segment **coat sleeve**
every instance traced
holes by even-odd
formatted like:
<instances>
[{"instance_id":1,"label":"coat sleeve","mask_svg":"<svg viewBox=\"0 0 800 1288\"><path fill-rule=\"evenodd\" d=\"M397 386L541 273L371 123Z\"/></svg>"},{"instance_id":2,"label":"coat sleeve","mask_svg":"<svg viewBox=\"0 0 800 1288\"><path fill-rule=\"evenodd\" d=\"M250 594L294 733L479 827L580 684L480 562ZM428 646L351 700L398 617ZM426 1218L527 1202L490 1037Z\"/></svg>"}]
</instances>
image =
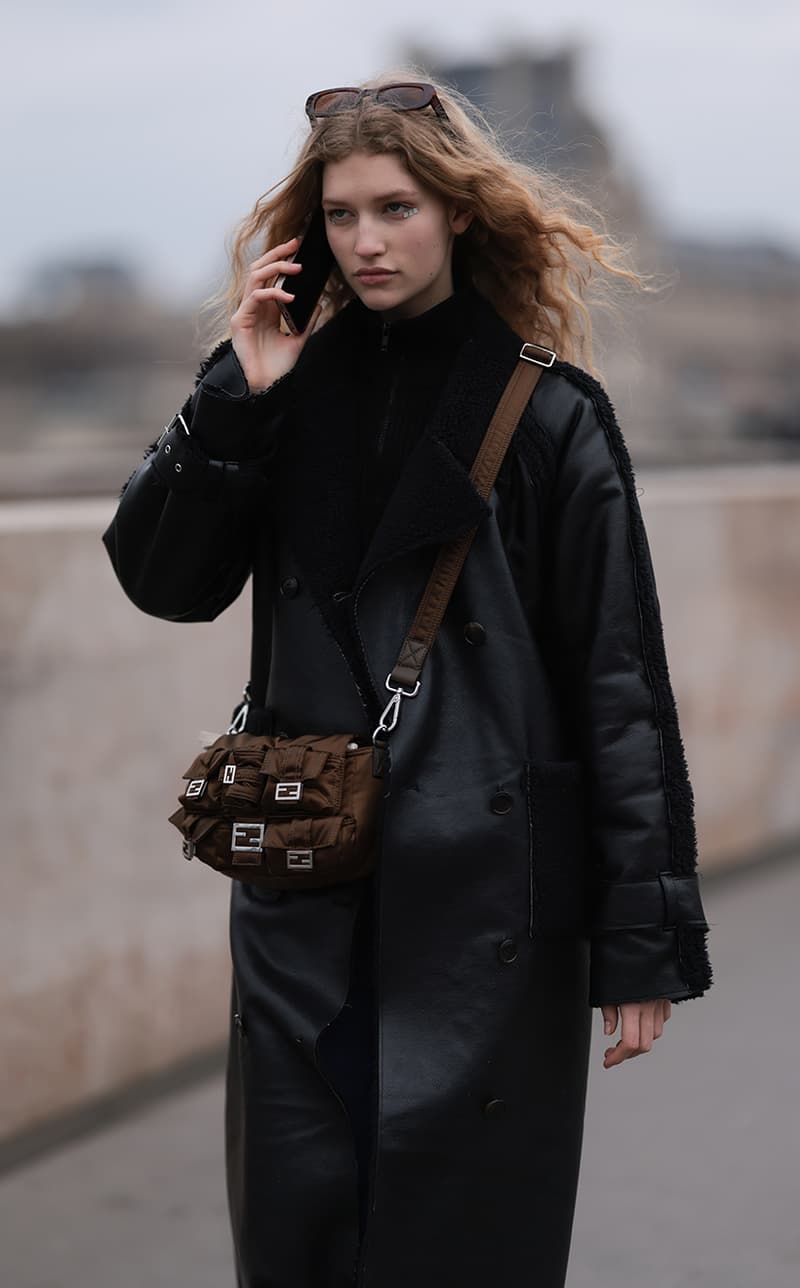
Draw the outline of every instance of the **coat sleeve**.
<instances>
[{"instance_id":1,"label":"coat sleeve","mask_svg":"<svg viewBox=\"0 0 800 1288\"><path fill-rule=\"evenodd\" d=\"M578 368L570 369L580 391L558 447L548 528L546 564L551 638L563 702L587 772L592 871L590 1005L664 998L677 1002L703 994L712 980L706 941L708 929L698 883L694 802L665 652L660 606L647 536L638 501L630 455L603 386Z\"/></svg>"},{"instance_id":2,"label":"coat sleeve","mask_svg":"<svg viewBox=\"0 0 800 1288\"><path fill-rule=\"evenodd\" d=\"M255 526L269 514L271 479L292 396L292 371L258 394L252 396L229 339L222 342L202 364L194 390L122 488L117 510L102 538L121 586L135 605L148 614L175 621L213 620L238 597L250 573Z\"/></svg>"}]
</instances>

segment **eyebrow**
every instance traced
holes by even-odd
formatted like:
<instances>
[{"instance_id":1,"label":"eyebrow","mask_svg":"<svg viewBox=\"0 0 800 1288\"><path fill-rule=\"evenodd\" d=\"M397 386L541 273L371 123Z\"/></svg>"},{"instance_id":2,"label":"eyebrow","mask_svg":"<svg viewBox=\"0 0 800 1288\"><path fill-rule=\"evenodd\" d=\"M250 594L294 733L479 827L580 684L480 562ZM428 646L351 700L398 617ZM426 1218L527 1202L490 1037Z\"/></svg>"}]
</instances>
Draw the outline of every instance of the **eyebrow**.
<instances>
[{"instance_id":1,"label":"eyebrow","mask_svg":"<svg viewBox=\"0 0 800 1288\"><path fill-rule=\"evenodd\" d=\"M413 200L417 200L418 196L415 192L405 189L397 189L390 192L380 195L375 198L375 202L385 202L393 199L402 198L409 198ZM321 204L324 206L344 206L349 203L343 198L328 197L323 199Z\"/></svg>"}]
</instances>

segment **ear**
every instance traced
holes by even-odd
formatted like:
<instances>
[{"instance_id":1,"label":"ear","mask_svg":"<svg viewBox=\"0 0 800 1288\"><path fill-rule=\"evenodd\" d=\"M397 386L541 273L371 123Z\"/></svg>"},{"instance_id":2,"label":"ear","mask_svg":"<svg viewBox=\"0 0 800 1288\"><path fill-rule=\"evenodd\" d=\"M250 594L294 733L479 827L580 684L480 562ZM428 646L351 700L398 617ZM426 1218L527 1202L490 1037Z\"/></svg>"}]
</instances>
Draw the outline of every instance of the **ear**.
<instances>
[{"instance_id":1,"label":"ear","mask_svg":"<svg viewBox=\"0 0 800 1288\"><path fill-rule=\"evenodd\" d=\"M453 233L459 234L465 231L472 221L474 216L472 211L460 210L456 206L451 206L448 215L448 219L450 228Z\"/></svg>"}]
</instances>

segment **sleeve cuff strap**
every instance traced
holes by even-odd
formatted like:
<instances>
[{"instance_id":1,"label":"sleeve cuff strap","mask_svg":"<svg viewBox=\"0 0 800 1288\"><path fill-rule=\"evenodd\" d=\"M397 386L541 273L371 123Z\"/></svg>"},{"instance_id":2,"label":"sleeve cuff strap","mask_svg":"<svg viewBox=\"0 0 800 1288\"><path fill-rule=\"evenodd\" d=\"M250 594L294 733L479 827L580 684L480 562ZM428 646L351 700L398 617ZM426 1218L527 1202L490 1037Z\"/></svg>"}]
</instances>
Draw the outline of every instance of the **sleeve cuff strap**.
<instances>
[{"instance_id":1,"label":"sleeve cuff strap","mask_svg":"<svg viewBox=\"0 0 800 1288\"><path fill-rule=\"evenodd\" d=\"M699 888L698 875L676 876L667 870L659 873L657 879L637 882L609 882L600 886L596 899L592 934L652 927L670 929L678 926L693 925L708 929Z\"/></svg>"},{"instance_id":2,"label":"sleeve cuff strap","mask_svg":"<svg viewBox=\"0 0 800 1288\"><path fill-rule=\"evenodd\" d=\"M193 446L193 439L182 413L176 413L159 437L149 458L152 467L160 478L172 491L198 494L209 500L215 499L225 487L232 483L246 486L259 481L259 460L244 462L226 461L212 458Z\"/></svg>"}]
</instances>

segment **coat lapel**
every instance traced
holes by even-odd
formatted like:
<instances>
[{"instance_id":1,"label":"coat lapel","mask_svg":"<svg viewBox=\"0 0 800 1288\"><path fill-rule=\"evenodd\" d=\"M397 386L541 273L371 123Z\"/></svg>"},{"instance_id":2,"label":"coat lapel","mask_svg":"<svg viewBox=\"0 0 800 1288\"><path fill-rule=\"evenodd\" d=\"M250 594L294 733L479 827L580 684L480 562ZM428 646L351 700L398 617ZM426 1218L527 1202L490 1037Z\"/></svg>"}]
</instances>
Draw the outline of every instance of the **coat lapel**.
<instances>
[{"instance_id":1,"label":"coat lapel","mask_svg":"<svg viewBox=\"0 0 800 1288\"><path fill-rule=\"evenodd\" d=\"M348 661L360 687L373 691L364 656L354 657L354 637L349 618L352 599L360 586L379 567L422 546L438 545L478 525L491 511L470 480L470 468L518 355L521 340L480 293L470 289L464 303L473 315L438 401L401 469L394 489L362 558L359 546L358 504L359 469L356 409L353 394L359 379L361 302L353 301L308 341L297 363L297 395L290 441L286 443L277 508L281 534L298 563L317 606Z\"/></svg>"}]
</instances>

